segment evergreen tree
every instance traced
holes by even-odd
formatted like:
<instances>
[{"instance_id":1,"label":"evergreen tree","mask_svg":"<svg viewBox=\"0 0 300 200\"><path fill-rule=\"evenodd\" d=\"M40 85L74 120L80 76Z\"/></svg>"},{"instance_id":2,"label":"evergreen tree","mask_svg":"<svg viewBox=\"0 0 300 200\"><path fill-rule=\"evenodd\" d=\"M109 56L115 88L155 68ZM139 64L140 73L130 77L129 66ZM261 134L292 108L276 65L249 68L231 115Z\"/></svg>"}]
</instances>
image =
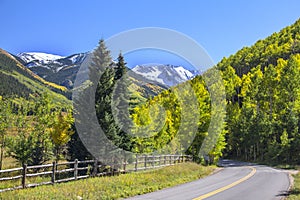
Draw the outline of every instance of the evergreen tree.
<instances>
[{"instance_id":1,"label":"evergreen tree","mask_svg":"<svg viewBox=\"0 0 300 200\"><path fill-rule=\"evenodd\" d=\"M95 102L96 112L97 118L102 129L108 138L108 139L112 141L116 144L114 145L119 145L120 143L120 139L118 135L117 127L115 123L114 118L112 111L112 95L114 83L114 69L110 67L109 67L104 70L104 71L103 75L101 77L97 86L95 97Z\"/></svg>"},{"instance_id":2,"label":"evergreen tree","mask_svg":"<svg viewBox=\"0 0 300 200\"><path fill-rule=\"evenodd\" d=\"M130 99L131 93L129 89L130 84L129 77L127 74L127 70L126 63L122 54L120 53L117 60L115 71L115 75L114 79L115 85L112 98L113 102L112 106L113 106L114 121L116 122L117 129L118 133L117 133L120 138L120 142L119 147L125 150L130 150L131 148L131 142L130 137L128 131L132 130L131 129L131 122L129 113L130 107Z\"/></svg>"},{"instance_id":3,"label":"evergreen tree","mask_svg":"<svg viewBox=\"0 0 300 200\"><path fill-rule=\"evenodd\" d=\"M89 80L91 80L96 87L97 85L99 80L98 79L103 72L104 72L106 68L112 65L112 59L110 55L110 52L105 45L105 43L103 39L101 39L98 46L94 51L92 57L92 62L89 67Z\"/></svg>"},{"instance_id":4,"label":"evergreen tree","mask_svg":"<svg viewBox=\"0 0 300 200\"><path fill-rule=\"evenodd\" d=\"M74 134L72 134L70 139L67 144L67 155L68 153L67 160L70 161L74 161L75 159L82 160L90 160L95 158L91 155L91 154L86 148L83 144L74 126L71 128L74 130Z\"/></svg>"}]
</instances>

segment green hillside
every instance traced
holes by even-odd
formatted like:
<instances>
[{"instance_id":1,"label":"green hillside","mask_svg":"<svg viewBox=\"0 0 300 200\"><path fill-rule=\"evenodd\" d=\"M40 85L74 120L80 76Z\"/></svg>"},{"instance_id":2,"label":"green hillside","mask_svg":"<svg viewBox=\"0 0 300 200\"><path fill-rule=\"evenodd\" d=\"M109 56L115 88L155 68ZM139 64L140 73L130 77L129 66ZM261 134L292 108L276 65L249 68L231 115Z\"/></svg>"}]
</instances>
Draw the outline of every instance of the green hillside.
<instances>
[{"instance_id":1,"label":"green hillside","mask_svg":"<svg viewBox=\"0 0 300 200\"><path fill-rule=\"evenodd\" d=\"M300 163L300 152L299 148L300 140L300 76L300 20L297 20L294 24L283 29L279 32L274 33L265 39L257 41L253 46L243 48L235 54L223 59L216 67L222 71L227 97L227 129L229 134L227 136L227 155L231 157L246 160L279 163Z\"/></svg>"},{"instance_id":2,"label":"green hillside","mask_svg":"<svg viewBox=\"0 0 300 200\"><path fill-rule=\"evenodd\" d=\"M275 32L270 36L265 39L257 41L253 46L249 47L245 47L240 50L236 53L228 58L223 58L221 62L217 64L217 68L223 71L229 66L233 67L236 71L236 74L240 76L249 72L253 68L260 65L262 69L270 65L271 64L276 65L279 58L286 60L290 58L290 56L295 54L300 53L300 18L294 24L283 29L279 33Z\"/></svg>"},{"instance_id":3,"label":"green hillside","mask_svg":"<svg viewBox=\"0 0 300 200\"><path fill-rule=\"evenodd\" d=\"M4 50L0 49L0 73L1 83L0 92L0 96L9 97L27 97L31 94L36 93L49 93L56 98L55 100L66 102L68 101L65 96L70 96L70 95L66 88L44 80L35 74L25 67L24 67L22 63L13 56Z\"/></svg>"}]
</instances>

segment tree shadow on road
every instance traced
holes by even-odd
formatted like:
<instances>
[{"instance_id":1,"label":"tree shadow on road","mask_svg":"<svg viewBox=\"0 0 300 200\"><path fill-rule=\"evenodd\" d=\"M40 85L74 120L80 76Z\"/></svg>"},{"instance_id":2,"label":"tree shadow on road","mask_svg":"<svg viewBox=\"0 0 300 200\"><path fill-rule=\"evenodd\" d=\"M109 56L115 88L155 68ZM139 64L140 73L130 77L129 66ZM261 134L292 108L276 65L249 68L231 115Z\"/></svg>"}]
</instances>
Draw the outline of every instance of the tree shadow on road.
<instances>
[{"instance_id":1,"label":"tree shadow on road","mask_svg":"<svg viewBox=\"0 0 300 200\"><path fill-rule=\"evenodd\" d=\"M225 159L221 159L218 164L219 167L234 167L249 166L255 166L253 165L257 166L257 164L253 163L244 162L238 161L229 160Z\"/></svg>"},{"instance_id":2,"label":"tree shadow on road","mask_svg":"<svg viewBox=\"0 0 300 200\"><path fill-rule=\"evenodd\" d=\"M293 189L290 191L281 191L280 194L276 195L278 197L287 197L291 195L295 195L296 196L300 195L300 190L298 189Z\"/></svg>"}]
</instances>

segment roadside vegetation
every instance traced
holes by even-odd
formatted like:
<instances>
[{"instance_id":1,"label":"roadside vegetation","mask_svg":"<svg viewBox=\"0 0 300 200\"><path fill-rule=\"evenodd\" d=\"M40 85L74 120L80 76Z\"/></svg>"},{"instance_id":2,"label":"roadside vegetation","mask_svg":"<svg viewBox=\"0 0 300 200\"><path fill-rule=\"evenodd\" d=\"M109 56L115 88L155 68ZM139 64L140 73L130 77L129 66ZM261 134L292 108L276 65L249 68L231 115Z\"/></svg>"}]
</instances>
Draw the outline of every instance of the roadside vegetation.
<instances>
[{"instance_id":1,"label":"roadside vegetation","mask_svg":"<svg viewBox=\"0 0 300 200\"><path fill-rule=\"evenodd\" d=\"M117 176L92 178L54 185L44 186L33 188L0 193L0 199L116 199L129 197L155 191L164 188L170 187L195 180L211 174L216 168L215 166L203 166L193 163L184 163L173 166L170 166L150 171L125 174Z\"/></svg>"},{"instance_id":2,"label":"roadside vegetation","mask_svg":"<svg viewBox=\"0 0 300 200\"><path fill-rule=\"evenodd\" d=\"M287 198L289 200L299 200L300 198L300 173L298 172L297 174L293 175L292 175L294 180L293 187L291 189Z\"/></svg>"}]
</instances>

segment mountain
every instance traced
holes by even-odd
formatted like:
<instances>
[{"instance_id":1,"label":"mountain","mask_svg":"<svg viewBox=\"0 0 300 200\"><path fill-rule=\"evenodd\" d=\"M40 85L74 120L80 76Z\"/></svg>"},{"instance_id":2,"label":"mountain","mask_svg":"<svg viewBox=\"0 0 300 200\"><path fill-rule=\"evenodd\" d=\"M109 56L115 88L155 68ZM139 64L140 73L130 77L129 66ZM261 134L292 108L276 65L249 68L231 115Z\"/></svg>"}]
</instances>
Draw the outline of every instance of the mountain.
<instances>
[{"instance_id":1,"label":"mountain","mask_svg":"<svg viewBox=\"0 0 300 200\"><path fill-rule=\"evenodd\" d=\"M46 64L52 61L57 60L62 58L64 58L58 55L49 54L45 53L33 52L25 52L17 55L19 57L26 63L34 62L32 63L37 64Z\"/></svg>"},{"instance_id":2,"label":"mountain","mask_svg":"<svg viewBox=\"0 0 300 200\"><path fill-rule=\"evenodd\" d=\"M75 54L65 57L57 55L50 54L37 52L24 52L17 55L18 58L23 61L23 64L32 71L39 76L47 80L69 88L69 89L73 87L74 80L81 64L86 57L88 53L81 53Z\"/></svg>"},{"instance_id":3,"label":"mountain","mask_svg":"<svg viewBox=\"0 0 300 200\"><path fill-rule=\"evenodd\" d=\"M88 53L82 53L74 54L70 56L64 57L57 55L50 54L37 52L24 52L17 55L18 58L22 61L24 65L36 74L44 79L66 87L70 89L73 88L73 84L77 73L82 62L87 57ZM185 81L189 80L199 73L198 71L192 71L188 70L181 66L165 65L138 65L132 69L132 73L133 72L140 75L139 80L147 78L146 82L150 80L155 82L155 84L163 85L168 87L176 85Z\"/></svg>"},{"instance_id":4,"label":"mountain","mask_svg":"<svg viewBox=\"0 0 300 200\"><path fill-rule=\"evenodd\" d=\"M11 97L27 97L31 94L38 93L42 93L46 92L51 94L57 101L67 102L66 96L70 96L69 93L65 87L56 84L45 80L34 73L26 67L24 66L22 62L13 55L2 49L0 49L0 75L1 83L0 92L0 96Z\"/></svg>"},{"instance_id":5,"label":"mountain","mask_svg":"<svg viewBox=\"0 0 300 200\"><path fill-rule=\"evenodd\" d=\"M23 52L14 57L19 61L30 71L48 81L67 87L68 89L72 89L78 71L82 62L91 54L85 53L79 53L64 57L57 55L50 54L37 52ZM154 96L168 88L162 84L151 80L147 80L142 76L138 74L129 69L130 78L133 84L133 89L139 92L143 98L147 98L150 96Z\"/></svg>"},{"instance_id":6,"label":"mountain","mask_svg":"<svg viewBox=\"0 0 300 200\"><path fill-rule=\"evenodd\" d=\"M186 81L191 79L201 73L198 71L191 71L181 66L165 65L138 65L132 69L132 71L143 76L144 77L150 80L155 81L166 86L170 87Z\"/></svg>"}]
</instances>

